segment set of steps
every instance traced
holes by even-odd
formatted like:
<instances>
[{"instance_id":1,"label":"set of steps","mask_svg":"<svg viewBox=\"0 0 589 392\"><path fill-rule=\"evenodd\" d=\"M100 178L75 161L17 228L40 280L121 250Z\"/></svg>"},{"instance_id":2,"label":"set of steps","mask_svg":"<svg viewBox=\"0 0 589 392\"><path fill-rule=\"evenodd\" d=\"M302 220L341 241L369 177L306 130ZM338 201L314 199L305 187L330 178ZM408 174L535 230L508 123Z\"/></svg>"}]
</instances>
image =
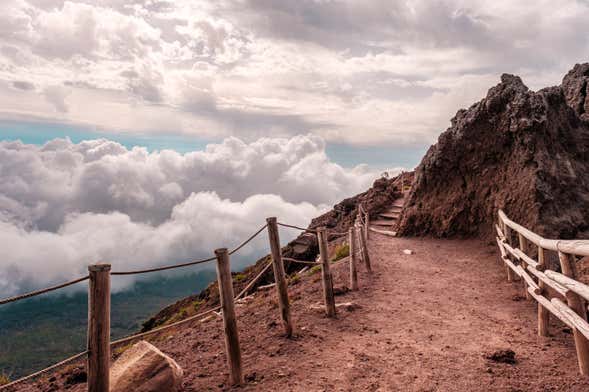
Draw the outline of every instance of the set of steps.
<instances>
[{"instance_id":1,"label":"set of steps","mask_svg":"<svg viewBox=\"0 0 589 392\"><path fill-rule=\"evenodd\" d=\"M370 221L370 225L369 230L382 234L391 236L395 237L397 233L396 230L401 213L404 205L405 200L404 196L394 201L390 208L386 211L378 215L378 219Z\"/></svg>"}]
</instances>

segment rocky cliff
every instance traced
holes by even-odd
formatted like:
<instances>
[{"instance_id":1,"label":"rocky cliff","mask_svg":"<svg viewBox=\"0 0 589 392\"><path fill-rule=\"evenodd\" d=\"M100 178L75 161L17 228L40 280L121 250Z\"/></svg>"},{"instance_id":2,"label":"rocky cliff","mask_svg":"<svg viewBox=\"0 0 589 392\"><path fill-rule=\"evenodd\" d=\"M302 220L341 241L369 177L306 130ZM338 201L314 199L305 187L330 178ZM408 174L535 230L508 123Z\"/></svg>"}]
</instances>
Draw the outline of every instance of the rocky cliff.
<instances>
[{"instance_id":1,"label":"rocky cliff","mask_svg":"<svg viewBox=\"0 0 589 392\"><path fill-rule=\"evenodd\" d=\"M438 142L430 148L416 170L415 179L400 225L400 233L404 235L419 235L428 234L440 237L485 235L490 233L498 209L504 209L511 218L547 237L576 238L589 236L589 103L588 94L589 64L577 65L565 76L561 86L551 87L535 92L528 89L519 77L505 74L501 78L501 83L489 90L487 96L467 109L458 111L449 129L440 135Z\"/></svg>"}]
</instances>

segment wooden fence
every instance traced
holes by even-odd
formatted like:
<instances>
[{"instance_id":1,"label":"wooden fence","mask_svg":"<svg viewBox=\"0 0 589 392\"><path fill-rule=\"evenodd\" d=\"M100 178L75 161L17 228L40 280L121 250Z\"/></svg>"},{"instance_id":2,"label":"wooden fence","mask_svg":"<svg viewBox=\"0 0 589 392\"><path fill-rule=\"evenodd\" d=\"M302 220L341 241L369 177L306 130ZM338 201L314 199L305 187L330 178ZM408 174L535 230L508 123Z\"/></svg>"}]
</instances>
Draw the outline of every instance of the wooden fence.
<instances>
[{"instance_id":1,"label":"wooden fence","mask_svg":"<svg viewBox=\"0 0 589 392\"><path fill-rule=\"evenodd\" d=\"M363 262L369 272L371 269L367 246L367 235L368 215L361 206L355 224L347 233L328 232L325 227L312 230L278 222L275 217L267 218L265 225L237 247L230 251L225 248L216 249L213 257L185 263L134 271L111 271L111 264L95 264L88 267L89 275L59 285L9 298L0 301L1 305L53 291L87 280L89 292L87 350L49 367L0 387L3 390L50 372L60 367L87 357L88 392L108 392L110 387L110 375L111 349L115 346L134 341L178 326L220 310L222 314L225 336L225 345L231 385L239 385L244 383L241 356L234 301L248 293L271 265L273 270L281 320L287 337L293 336L294 327L291 316L287 282L285 277L284 262L281 251L278 226L310 232L317 235L320 253L319 262L285 259L290 262L321 266L323 294L326 316L336 317L336 310L327 241L328 234L336 234L348 237L350 252L348 259L350 272L350 286L352 290L358 290L357 267L357 255ZM154 272L216 261L217 278L221 305L177 322L113 341L110 340L110 286L111 276L139 274ZM265 228L268 233L271 260L254 279L253 278L238 295L234 295L229 256L235 253L261 233Z\"/></svg>"},{"instance_id":2,"label":"wooden fence","mask_svg":"<svg viewBox=\"0 0 589 392\"><path fill-rule=\"evenodd\" d=\"M501 209L498 214L497 235L497 242L506 270L508 281L522 280L524 286L526 297L535 299L538 303L538 336L549 336L549 319L551 314L572 329L573 333L580 373L589 376L589 324L587 320L587 302L589 298L589 286L577 280L577 262L580 257L589 256L589 240L556 240L546 239L509 219ZM561 272L550 270L548 261L550 257L554 258L555 264L560 265Z\"/></svg>"}]
</instances>

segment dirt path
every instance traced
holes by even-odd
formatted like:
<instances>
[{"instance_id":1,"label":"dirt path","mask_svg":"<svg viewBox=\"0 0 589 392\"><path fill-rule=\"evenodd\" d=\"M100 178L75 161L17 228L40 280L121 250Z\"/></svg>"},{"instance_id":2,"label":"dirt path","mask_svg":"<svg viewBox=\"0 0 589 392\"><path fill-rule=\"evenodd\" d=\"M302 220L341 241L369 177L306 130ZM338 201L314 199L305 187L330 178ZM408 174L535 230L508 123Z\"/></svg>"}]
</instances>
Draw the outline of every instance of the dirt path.
<instances>
[{"instance_id":1,"label":"dirt path","mask_svg":"<svg viewBox=\"0 0 589 392\"><path fill-rule=\"evenodd\" d=\"M258 293L237 310L247 385L239 390L254 391L558 391L589 391L589 381L578 375L572 334L559 324L552 325L552 338L536 337L536 304L519 297L523 292L520 286L507 283L494 246L473 241L392 238L373 233L369 243L375 272L370 277L362 267L359 277L361 290L336 297L338 302L355 302L361 307L353 311L340 310L336 320L329 320L319 311L310 309L310 305L321 301L320 273L308 276L289 287L297 333L293 340L282 337L274 291ZM175 359L185 369L185 391L228 390L221 320L215 318L205 322L198 322L152 341ZM502 348L515 351L516 364L496 363L484 357ZM334 264L336 287L347 282L347 263ZM52 390L46 379L30 390ZM84 390L84 384L78 384L69 390ZM416 254L404 255L402 249L412 249ZM61 389L63 379L52 382Z\"/></svg>"}]
</instances>

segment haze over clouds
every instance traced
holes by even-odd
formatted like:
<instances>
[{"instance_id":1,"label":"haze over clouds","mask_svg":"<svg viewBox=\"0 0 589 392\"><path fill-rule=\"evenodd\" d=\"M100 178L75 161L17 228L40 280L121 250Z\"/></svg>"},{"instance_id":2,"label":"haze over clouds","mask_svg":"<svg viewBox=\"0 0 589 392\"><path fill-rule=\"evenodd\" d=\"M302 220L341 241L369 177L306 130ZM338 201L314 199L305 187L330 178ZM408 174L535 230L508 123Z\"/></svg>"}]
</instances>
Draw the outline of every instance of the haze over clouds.
<instances>
[{"instance_id":1,"label":"haze over clouds","mask_svg":"<svg viewBox=\"0 0 589 392\"><path fill-rule=\"evenodd\" d=\"M216 247L233 247L260 227L268 216L278 216L281 220L304 226L338 200L367 189L378 174L362 166L347 170L329 161L325 154L323 141L315 136L299 136L289 139L264 138L248 144L232 137L219 144L209 145L205 151L181 154L168 150L150 153L143 148L128 149L109 140L94 140L76 144L64 139L56 139L42 146L26 145L19 142L0 142L0 270L0 294L6 295L85 274L87 264L99 261L110 261L115 269L131 269L190 260L202 256L210 256ZM267 251L267 238L265 233L235 259L242 264ZM292 239L298 232L283 231L283 240ZM129 282L117 280L119 285Z\"/></svg>"},{"instance_id":2,"label":"haze over clouds","mask_svg":"<svg viewBox=\"0 0 589 392\"><path fill-rule=\"evenodd\" d=\"M24 0L5 0L0 3L0 105L3 118L47 120L85 124L110 130L152 132L174 132L218 139L232 135L250 141L262 136L287 136L309 132L322 136L328 141L368 144L431 143L457 110L482 97L502 72L518 73L533 89L558 83L564 72L588 52L588 36L583 34L589 15L589 3L585 0L495 1L471 0L354 1L280 0L209 1L106 0L100 1Z\"/></svg>"}]
</instances>

